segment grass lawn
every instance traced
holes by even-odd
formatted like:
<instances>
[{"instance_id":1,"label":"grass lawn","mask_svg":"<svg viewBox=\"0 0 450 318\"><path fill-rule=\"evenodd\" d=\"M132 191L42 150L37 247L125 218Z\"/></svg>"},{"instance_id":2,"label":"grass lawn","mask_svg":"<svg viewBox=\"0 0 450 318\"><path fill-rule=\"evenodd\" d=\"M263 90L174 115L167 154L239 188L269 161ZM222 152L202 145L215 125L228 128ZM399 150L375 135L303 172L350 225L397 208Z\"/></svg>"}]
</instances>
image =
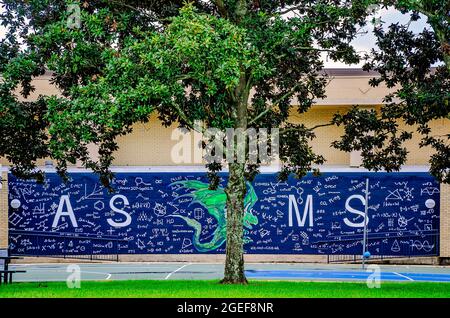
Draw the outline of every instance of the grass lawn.
<instances>
[{"instance_id":1,"label":"grass lawn","mask_svg":"<svg viewBox=\"0 0 450 318\"><path fill-rule=\"evenodd\" d=\"M148 298L264 298L277 298L281 297L290 298L325 297L343 298L398 297L404 298L417 297L437 298L450 297L450 283L419 283L415 282L397 283L382 283L380 289L369 289L365 283L321 282L279 282L253 281L247 286L241 286L219 285L217 281L162 281L149 280L145 281L137 281L81 282L81 289L68 289L65 282L33 283L16 283L12 285L0 285L0 297L16 298L25 297L54 298L71 298L82 297L89 298L128 297L137 298L141 297Z\"/></svg>"}]
</instances>

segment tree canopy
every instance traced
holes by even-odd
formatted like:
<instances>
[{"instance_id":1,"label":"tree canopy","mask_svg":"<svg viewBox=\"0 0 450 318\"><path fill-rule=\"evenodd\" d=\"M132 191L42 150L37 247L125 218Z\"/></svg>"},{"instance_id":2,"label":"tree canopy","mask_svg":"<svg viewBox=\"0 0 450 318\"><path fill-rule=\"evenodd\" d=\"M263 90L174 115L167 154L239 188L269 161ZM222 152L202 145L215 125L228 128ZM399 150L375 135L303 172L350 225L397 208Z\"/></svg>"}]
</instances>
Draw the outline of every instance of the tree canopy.
<instances>
[{"instance_id":1,"label":"tree canopy","mask_svg":"<svg viewBox=\"0 0 450 318\"><path fill-rule=\"evenodd\" d=\"M27 127L16 126L17 133L10 134L10 142L1 147L1 155L6 155L14 165L16 172L24 176L31 171L37 158L49 155L57 161L58 170L63 173L69 164L80 158L86 166L102 174L104 183L111 178L108 168L113 160L113 153L117 148L116 137L130 132L133 123L147 120L150 113L157 112L164 125L180 122L181 126L191 128L194 120L201 120L209 127L225 128L235 126L236 116L228 105L249 98L249 90L254 88L255 94L247 110L249 126L270 128L285 126L289 127L282 139L286 141L281 148L281 157L285 163L283 175L293 172L300 176L311 170L311 165L323 163L323 158L314 154L307 141L315 136L311 128L287 123L293 97L301 101L298 110L301 114L310 108L314 99L324 97L325 78L322 72L323 64L320 53L326 50L332 59L353 63L359 59L350 42L365 22L366 10L371 1L193 1L181 10L182 1L83 1L79 2L82 22L79 28L67 28L70 13L67 8L73 1L3 1L6 11L1 18L8 29L8 36L2 43L3 58L8 60L1 71L5 80L2 97L9 114L24 105L9 93L21 85L25 97L32 89L30 82L32 77L51 71L53 81L63 93L63 97L41 97L38 102L28 104L29 113L26 117L40 123L34 130L37 134L20 141L21 131L28 131ZM91 143L99 144L101 158L96 163L89 158L86 146ZM28 154L19 154L25 143L33 145ZM5 129L10 129L7 124L15 121L5 117ZM188 98L184 94L187 87L190 91ZM45 131L49 131L49 138L44 138ZM221 168L212 164L212 170Z\"/></svg>"},{"instance_id":2,"label":"tree canopy","mask_svg":"<svg viewBox=\"0 0 450 318\"><path fill-rule=\"evenodd\" d=\"M148 121L150 115L156 114L163 125L178 125L189 130L203 130L207 128L247 130L253 128L280 129L279 157L281 161L280 179L286 179L291 173L300 178L325 162L325 158L313 152L310 142L315 136L315 130L327 125L343 125L346 133L332 146L345 151L362 150L364 167L374 170L398 171L406 161L408 151L403 144L412 134L399 129L399 120L419 127L423 146L430 145L438 151L431 159L432 173L442 181L450 181L448 136L433 136L429 126L431 120L448 117L449 72L448 63L448 1L384 0L240 0L182 1L28 0L1 0L5 9L0 18L7 32L0 44L0 133L0 155L10 160L17 176L43 178L36 168L36 159L49 157L56 161L58 171L64 178L69 164L79 161L100 175L102 183L108 185L113 176L110 171L119 136L130 133L135 123ZM380 112L355 108L345 114L336 114L330 123L312 127L292 121L292 113L305 114L317 99L324 98L327 81L322 58L323 51L333 60L353 64L361 60L351 42L362 30L375 4L393 5L403 12L410 12L413 21L424 14L433 30L414 34L405 26L394 24L387 29L380 27L375 29L378 47L367 58L365 69L379 71L380 77L370 81L375 86L383 82L397 91L386 97ZM246 184L258 174L261 161L250 163L248 147L235 142L232 149L245 152L245 161L208 162L212 189L219 184L217 173L228 164L229 178L225 192L227 196L227 256L224 282L241 283L246 281L243 269L243 219ZM61 90L61 96L41 96L35 101L23 101L14 93L20 90L22 97L27 97L33 89L32 78L51 72L52 82ZM88 149L89 144L99 145L99 159L91 158ZM433 65L440 62L445 64L434 69ZM218 143L225 145L226 137ZM245 136L241 131L236 137Z\"/></svg>"},{"instance_id":3,"label":"tree canopy","mask_svg":"<svg viewBox=\"0 0 450 318\"><path fill-rule=\"evenodd\" d=\"M383 6L394 5L400 12L410 15L410 22L406 24L394 23L390 25L380 25L375 28L374 33L377 40L376 47L366 58L364 69L377 71L380 76L371 80L370 84L375 87L383 83L394 91L383 99L385 104L379 113L355 108L347 114L335 116L336 124L345 126L346 133L341 140L334 143L335 147L344 151L361 150L365 167L374 170L384 169L388 171L399 170L406 162L408 155L404 142L412 138L412 131L400 131L398 124L403 122L421 136L420 147L431 147L434 152L430 159L431 172L439 181L450 183L450 133L439 136L430 129L431 121L450 119L449 99L450 95L450 2L441 0L427 1L403 0L401 1L383 1ZM417 34L410 29L410 23L420 19L426 19L428 27ZM367 135L367 130L374 133Z\"/></svg>"}]
</instances>

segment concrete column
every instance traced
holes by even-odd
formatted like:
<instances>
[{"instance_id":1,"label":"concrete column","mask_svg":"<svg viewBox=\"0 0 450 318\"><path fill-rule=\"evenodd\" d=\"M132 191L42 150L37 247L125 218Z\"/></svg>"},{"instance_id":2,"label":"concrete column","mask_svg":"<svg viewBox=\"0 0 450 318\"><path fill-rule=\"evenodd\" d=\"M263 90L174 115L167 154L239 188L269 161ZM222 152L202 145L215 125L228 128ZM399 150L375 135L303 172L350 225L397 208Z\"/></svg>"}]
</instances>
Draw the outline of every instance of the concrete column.
<instances>
[{"instance_id":1,"label":"concrete column","mask_svg":"<svg viewBox=\"0 0 450 318\"><path fill-rule=\"evenodd\" d=\"M361 166L362 164L362 160L361 151L353 151L351 152L350 153L350 167L355 168L357 168Z\"/></svg>"},{"instance_id":2,"label":"concrete column","mask_svg":"<svg viewBox=\"0 0 450 318\"><path fill-rule=\"evenodd\" d=\"M441 184L440 189L440 257L445 258L450 258L450 184Z\"/></svg>"},{"instance_id":3,"label":"concrete column","mask_svg":"<svg viewBox=\"0 0 450 318\"><path fill-rule=\"evenodd\" d=\"M0 169L0 173L2 177L2 182L0 192L0 248L7 248L9 244L8 243L8 175L6 171L1 171Z\"/></svg>"}]
</instances>

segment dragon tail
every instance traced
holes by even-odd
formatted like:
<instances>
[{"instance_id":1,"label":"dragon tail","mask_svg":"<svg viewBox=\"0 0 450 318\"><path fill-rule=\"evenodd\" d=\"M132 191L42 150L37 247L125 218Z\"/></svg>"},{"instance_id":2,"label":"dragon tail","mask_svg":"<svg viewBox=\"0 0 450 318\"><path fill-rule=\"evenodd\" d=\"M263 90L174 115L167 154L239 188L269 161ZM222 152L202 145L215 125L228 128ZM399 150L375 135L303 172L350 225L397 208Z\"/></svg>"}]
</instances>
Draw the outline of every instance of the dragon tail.
<instances>
[{"instance_id":1,"label":"dragon tail","mask_svg":"<svg viewBox=\"0 0 450 318\"><path fill-rule=\"evenodd\" d=\"M220 236L214 235L214 237L210 242L206 243L202 243L200 242L201 230L202 230L201 225L198 221L179 215L172 215L173 217L177 217L183 219L187 224L189 226L194 229L193 242L194 247L200 252L208 252L214 250L218 248L225 242L225 238L221 238Z\"/></svg>"}]
</instances>

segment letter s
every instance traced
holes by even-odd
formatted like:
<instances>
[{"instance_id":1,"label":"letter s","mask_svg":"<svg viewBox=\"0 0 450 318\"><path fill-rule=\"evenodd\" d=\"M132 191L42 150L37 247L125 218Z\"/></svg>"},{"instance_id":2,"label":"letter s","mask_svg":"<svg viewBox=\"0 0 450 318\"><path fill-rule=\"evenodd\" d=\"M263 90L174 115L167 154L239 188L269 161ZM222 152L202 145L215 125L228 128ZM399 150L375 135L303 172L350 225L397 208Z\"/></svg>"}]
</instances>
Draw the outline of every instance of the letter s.
<instances>
[{"instance_id":1,"label":"letter s","mask_svg":"<svg viewBox=\"0 0 450 318\"><path fill-rule=\"evenodd\" d=\"M346 201L345 206L346 210L352 213L362 216L365 220L364 220L359 223L355 223L351 221L347 218L344 219L344 222L347 226L352 227L364 227L364 222L369 223L369 219L365 216L365 212L361 211L355 209L350 206L350 201L354 199L359 199L365 206L366 202L365 198L361 195L353 195L349 197L348 197Z\"/></svg>"},{"instance_id":2,"label":"letter s","mask_svg":"<svg viewBox=\"0 0 450 318\"><path fill-rule=\"evenodd\" d=\"M124 203L124 206L128 206L129 202L127 198L123 195L114 195L110 201L110 206L111 210L117 213L119 213L125 216L126 220L122 222L116 222L110 218L106 220L111 226L116 227L125 227L131 224L131 216L126 212L116 207L115 208L114 202L118 199L122 199Z\"/></svg>"}]
</instances>

